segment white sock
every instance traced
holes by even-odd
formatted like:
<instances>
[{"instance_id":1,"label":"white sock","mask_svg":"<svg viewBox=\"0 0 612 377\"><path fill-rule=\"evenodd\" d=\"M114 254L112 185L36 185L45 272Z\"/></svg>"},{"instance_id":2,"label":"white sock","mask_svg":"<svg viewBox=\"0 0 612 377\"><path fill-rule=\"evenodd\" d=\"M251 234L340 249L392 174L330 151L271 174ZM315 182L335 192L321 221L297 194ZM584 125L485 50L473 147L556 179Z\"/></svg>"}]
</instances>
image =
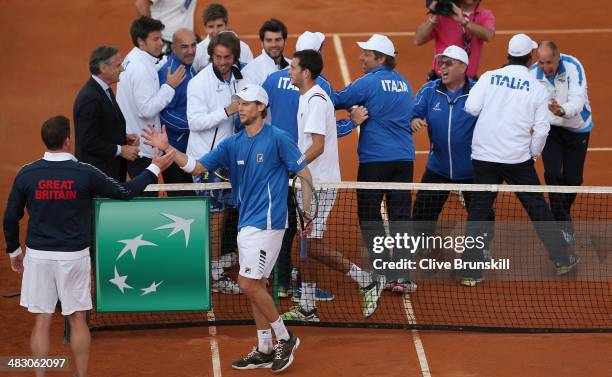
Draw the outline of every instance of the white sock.
<instances>
[{"instance_id":1,"label":"white sock","mask_svg":"<svg viewBox=\"0 0 612 377\"><path fill-rule=\"evenodd\" d=\"M275 321L271 323L271 326L276 336L277 340L289 340L290 336L288 331L281 317L279 315L279 318Z\"/></svg>"},{"instance_id":2,"label":"white sock","mask_svg":"<svg viewBox=\"0 0 612 377\"><path fill-rule=\"evenodd\" d=\"M315 298L316 290L316 283L311 283L301 282L301 292L299 304L304 311L310 311L316 308Z\"/></svg>"},{"instance_id":3,"label":"white sock","mask_svg":"<svg viewBox=\"0 0 612 377\"><path fill-rule=\"evenodd\" d=\"M349 276L362 288L368 287L372 282L371 273L363 270L359 267L354 264L351 264L350 268L347 274Z\"/></svg>"},{"instance_id":4,"label":"white sock","mask_svg":"<svg viewBox=\"0 0 612 377\"><path fill-rule=\"evenodd\" d=\"M269 354L273 351L272 331L270 328L265 330L257 330L258 342L258 351L265 354Z\"/></svg>"}]
</instances>

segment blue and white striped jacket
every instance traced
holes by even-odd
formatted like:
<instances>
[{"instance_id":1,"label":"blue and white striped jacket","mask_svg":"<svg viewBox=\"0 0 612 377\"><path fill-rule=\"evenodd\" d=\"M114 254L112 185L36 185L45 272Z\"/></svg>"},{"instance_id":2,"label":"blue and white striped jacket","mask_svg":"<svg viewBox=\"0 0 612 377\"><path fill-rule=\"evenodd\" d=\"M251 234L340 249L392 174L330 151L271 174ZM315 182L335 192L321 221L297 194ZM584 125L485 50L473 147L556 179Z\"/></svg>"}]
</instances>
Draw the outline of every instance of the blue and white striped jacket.
<instances>
[{"instance_id":1,"label":"blue and white striped jacket","mask_svg":"<svg viewBox=\"0 0 612 377\"><path fill-rule=\"evenodd\" d=\"M535 63L531 68L531 75L547 88L552 98L555 98L565 111L565 115L562 118L550 113L549 116L550 125L562 127L570 131L579 133L590 132L594 125L592 119L592 114L587 91L587 82L585 72L583 67L579 60L572 56L564 54L561 54L558 70L556 74L553 78L547 78L543 71Z\"/></svg>"}]
</instances>

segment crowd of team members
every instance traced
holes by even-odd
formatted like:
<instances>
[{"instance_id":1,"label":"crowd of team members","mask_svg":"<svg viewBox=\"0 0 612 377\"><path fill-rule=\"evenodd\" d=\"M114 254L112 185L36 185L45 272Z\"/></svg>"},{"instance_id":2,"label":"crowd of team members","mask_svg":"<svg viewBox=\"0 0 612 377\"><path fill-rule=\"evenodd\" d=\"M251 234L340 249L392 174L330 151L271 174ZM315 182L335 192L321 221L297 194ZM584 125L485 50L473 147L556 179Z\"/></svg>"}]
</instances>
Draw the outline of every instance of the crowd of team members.
<instances>
[{"instance_id":1,"label":"crowd of team members","mask_svg":"<svg viewBox=\"0 0 612 377\"><path fill-rule=\"evenodd\" d=\"M202 42L190 28L178 28L169 36L162 21L143 15L132 23L130 32L134 48L122 59L118 49L104 45L93 50L89 64L92 76L77 96L74 106L77 159L91 164L119 182L138 176L158 160L157 149L166 152L176 163L162 173L165 183L219 182L215 171L227 168L233 190L198 191L194 194L210 197L213 222L221 229L212 269L214 292L248 295L258 330L258 347L232 365L238 369L270 367L277 372L289 367L300 340L286 329L282 320L319 321L316 302L334 300L333 293L317 287L315 274L304 268L299 287L291 287L292 266L291 251L296 232L295 204L286 186L290 174L302 174L316 181L341 181L337 139L360 128L358 182L413 182L414 133L427 128L431 148L421 183L486 183L539 184L533 160L542 153L547 184L579 185L592 124L584 71L577 58L561 54L553 41L542 41L539 46L523 33L513 37L508 46L508 62L503 68L476 76L482 43L494 39L493 13L479 8L479 1L464 0L451 16L432 16L416 30L415 43L436 39L434 66L428 82L414 95L410 82L396 71L396 49L390 38L376 33L367 41L358 43L363 75L341 91L334 91L322 73L325 37L322 33L306 31L299 36L292 59L283 56L288 32L282 21L272 18L263 23L258 33L263 50L255 59L248 46L228 26L228 12L222 4L209 4L202 15L207 35ZM385 233L380 204L385 200L391 234L410 232L432 234L449 192L418 192L413 206L411 190L357 190L358 212L365 248L371 248L374 237ZM309 258L349 276L357 285L362 298L362 315L368 319L376 310L384 288L397 293L416 292L417 286L405 272L373 271L370 266L360 266L321 241L337 194L334 189L321 190L319 215L308 230ZM560 275L569 271L580 261L577 255L567 251L575 239L571 219L572 194L550 194L550 206L539 193L518 194ZM464 192L469 234L487 233L479 224L494 220L494 193ZM274 265L278 264L279 298L291 297L297 304L280 317L264 285ZM481 269L461 271L462 285L473 286L484 280ZM487 247L464 255L467 261L479 261L489 257ZM238 283L224 271L240 263ZM349 117L336 121L335 110L347 110ZM11 263L17 263L18 253L11 249ZM537 46L537 64L532 65L532 52ZM272 329L279 343L272 346ZM560 223L552 229L540 224ZM111 86L117 82L116 99ZM388 249L382 257L392 259ZM187 0L186 9L196 6Z\"/></svg>"}]
</instances>

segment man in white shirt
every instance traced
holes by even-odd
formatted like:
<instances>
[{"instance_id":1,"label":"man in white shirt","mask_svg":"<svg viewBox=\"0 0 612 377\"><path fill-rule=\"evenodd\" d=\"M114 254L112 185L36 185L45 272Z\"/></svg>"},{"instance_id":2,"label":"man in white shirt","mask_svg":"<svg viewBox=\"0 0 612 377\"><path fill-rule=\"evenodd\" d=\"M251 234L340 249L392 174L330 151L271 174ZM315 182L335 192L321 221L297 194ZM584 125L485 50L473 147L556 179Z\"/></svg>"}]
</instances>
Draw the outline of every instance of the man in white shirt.
<instances>
[{"instance_id":1,"label":"man in white shirt","mask_svg":"<svg viewBox=\"0 0 612 377\"><path fill-rule=\"evenodd\" d=\"M153 18L160 21L166 26L162 32L162 38L164 42L161 53L168 56L171 52L172 39L175 32L181 28L185 28L194 31L194 16L197 5L197 0L135 0L135 6L139 15Z\"/></svg>"},{"instance_id":2,"label":"man in white shirt","mask_svg":"<svg viewBox=\"0 0 612 377\"><path fill-rule=\"evenodd\" d=\"M156 129L160 130L160 112L169 104L173 97L175 89L184 79L186 70L183 66L177 69L173 73L168 70L166 83L160 86L158 75L158 59L155 57L160 55L162 44L161 32L165 27L160 21L143 16L133 22L130 29L132 41L135 47L130 51L124 60L123 65L124 70L120 75L120 80L117 87L117 102L125 118L127 133L140 135L147 125L153 125ZM133 161L128 161L127 167L130 177L137 175L151 163L152 149L141 140L139 158Z\"/></svg>"},{"instance_id":3,"label":"man in white shirt","mask_svg":"<svg viewBox=\"0 0 612 377\"><path fill-rule=\"evenodd\" d=\"M526 34L518 34L511 38L508 48L508 64L502 68L484 73L471 91L465 105L465 111L479 118L476 124L472 141L472 158L475 184L501 184L505 182L516 185L540 185L534 166L534 160L542 152L550 127L548 120L548 93L542 85L531 77L528 68L532 60L532 51L538 46ZM527 211L531 220L551 259L556 266L558 275L565 274L578 264L580 258L574 253L567 254L568 246L563 237L561 230L555 224L555 219L542 193L519 192L517 196ZM468 210L468 222L466 234L476 236L492 234L491 223L485 223L494 217L493 206L497 192L474 192ZM461 285L474 286L484 279L480 269L467 269L462 271ZM466 250L463 254L464 261L479 261L483 259L482 248Z\"/></svg>"},{"instance_id":4,"label":"man in white shirt","mask_svg":"<svg viewBox=\"0 0 612 377\"><path fill-rule=\"evenodd\" d=\"M542 153L542 160L544 164L544 174L545 182L549 185L560 185L577 186L582 185L584 164L588 147L590 132L594 126L588 97L586 76L583 66L577 58L569 55L560 53L556 44L552 41L541 41L537 51L537 63L531 67L531 76L547 88L552 98L548 106L551 129ZM571 208L576 196L576 193L550 193L549 197L552 210L556 220L563 225L564 232L567 242L575 243L574 229L571 216Z\"/></svg>"},{"instance_id":5,"label":"man in white shirt","mask_svg":"<svg viewBox=\"0 0 612 377\"><path fill-rule=\"evenodd\" d=\"M198 43L196 51L196 56L194 62L195 69L199 71L205 67L210 63L210 56L208 53L208 45L210 44L210 40L219 33L228 29L229 17L227 9L222 4L216 3L210 3L203 12L203 21L207 36L205 39ZM240 40L240 55L239 60L240 64L247 64L253 60L253 55L248 44Z\"/></svg>"},{"instance_id":6,"label":"man in white shirt","mask_svg":"<svg viewBox=\"0 0 612 377\"><path fill-rule=\"evenodd\" d=\"M240 69L236 66L240 52L240 41L232 31L223 31L212 38L208 48L213 62L197 74L187 85L187 117L190 133L186 154L196 159L200 158L211 151L226 138L234 134L234 126L238 116L238 100L232 100L232 96L241 90L244 85ZM228 294L239 294L240 290L237 284L224 273L224 268L228 268L237 263L236 246L237 212L232 199L231 190L209 190L197 193L210 197L212 221L224 224L219 235L223 238L215 244L221 245L221 257L212 262L213 291ZM210 183L220 181L211 173L193 177L196 183Z\"/></svg>"},{"instance_id":7,"label":"man in white shirt","mask_svg":"<svg viewBox=\"0 0 612 377\"><path fill-rule=\"evenodd\" d=\"M323 70L323 62L320 52L313 50L303 50L295 53L289 69L292 84L300 90L300 96L297 116L298 124L298 144L308 163L314 181L340 181L340 173L335 112L331 98L315 81ZM371 316L376 309L384 285L384 278L375 278L368 272L362 270L336 250L330 248L322 242L327 219L332 209L336 196L336 189L319 189L319 208L318 215L313 222L313 228L308 237L309 256L333 268L350 276L359 285L363 300L362 310L365 318ZM302 270L302 283L299 296L299 303L283 315L283 319L315 322L319 321L315 300L316 285L306 259L302 261L307 265Z\"/></svg>"},{"instance_id":8,"label":"man in white shirt","mask_svg":"<svg viewBox=\"0 0 612 377\"><path fill-rule=\"evenodd\" d=\"M289 66L290 61L283 56L284 49L288 33L287 28L283 22L274 18L272 18L263 23L259 31L259 36L263 49L261 54L251 62L244 67L243 72L246 82L262 85L268 75L274 72L285 68Z\"/></svg>"}]
</instances>

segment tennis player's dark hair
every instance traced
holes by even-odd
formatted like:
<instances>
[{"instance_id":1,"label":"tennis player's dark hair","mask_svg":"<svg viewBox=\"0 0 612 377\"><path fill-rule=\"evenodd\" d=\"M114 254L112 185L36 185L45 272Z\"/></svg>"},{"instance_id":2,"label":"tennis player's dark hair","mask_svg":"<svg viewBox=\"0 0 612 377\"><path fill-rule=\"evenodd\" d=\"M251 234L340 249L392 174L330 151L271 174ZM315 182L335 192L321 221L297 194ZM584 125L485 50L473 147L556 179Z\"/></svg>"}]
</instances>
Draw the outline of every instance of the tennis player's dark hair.
<instances>
[{"instance_id":1,"label":"tennis player's dark hair","mask_svg":"<svg viewBox=\"0 0 612 377\"><path fill-rule=\"evenodd\" d=\"M271 18L263 23L263 24L259 30L259 37L262 42L264 40L265 32L270 32L281 33L284 40L288 39L287 38L288 32L286 25L281 21L275 18Z\"/></svg>"},{"instance_id":2,"label":"tennis player's dark hair","mask_svg":"<svg viewBox=\"0 0 612 377\"><path fill-rule=\"evenodd\" d=\"M231 50L234 57L234 61L233 64L238 64L240 56L241 50L240 45L240 41L236 34L232 31L225 30L221 32L215 36L211 38L210 42L207 48L207 51L211 61L212 61L214 50L218 44L226 47Z\"/></svg>"},{"instance_id":3,"label":"tennis player's dark hair","mask_svg":"<svg viewBox=\"0 0 612 377\"><path fill-rule=\"evenodd\" d=\"M135 47L139 47L138 42L138 38L145 40L151 32L160 31L160 32L164 29L164 25L161 21L145 16L141 16L141 17L133 21L130 29L130 33L133 44Z\"/></svg>"},{"instance_id":4,"label":"tennis player's dark hair","mask_svg":"<svg viewBox=\"0 0 612 377\"><path fill-rule=\"evenodd\" d=\"M119 51L117 48L103 45L96 48L92 53L89 60L89 69L91 74L96 75L100 74L100 65L105 64L110 64L113 56L115 56Z\"/></svg>"},{"instance_id":5,"label":"tennis player's dark hair","mask_svg":"<svg viewBox=\"0 0 612 377\"><path fill-rule=\"evenodd\" d=\"M378 51L373 51L374 55L375 55L376 59L378 59L385 56L385 60L384 64L387 68L391 69L395 69L396 65L396 62L395 57L388 55Z\"/></svg>"},{"instance_id":6,"label":"tennis player's dark hair","mask_svg":"<svg viewBox=\"0 0 612 377\"><path fill-rule=\"evenodd\" d=\"M41 127L41 136L44 143L48 150L54 151L55 150L60 150L63 146L65 140L70 137L70 122L68 118L62 115L57 115L46 120Z\"/></svg>"},{"instance_id":7,"label":"tennis player's dark hair","mask_svg":"<svg viewBox=\"0 0 612 377\"><path fill-rule=\"evenodd\" d=\"M298 51L294 54L294 58L298 59L298 64L303 70L305 69L309 70L311 74L311 78L314 80L320 75L323 69L323 62L321 54L317 51L309 49L310 50L306 50Z\"/></svg>"},{"instance_id":8,"label":"tennis player's dark hair","mask_svg":"<svg viewBox=\"0 0 612 377\"><path fill-rule=\"evenodd\" d=\"M227 24L229 19L227 10L222 4L216 3L210 3L205 9L202 16L204 25L211 21L219 19L223 19L223 21Z\"/></svg>"}]
</instances>

